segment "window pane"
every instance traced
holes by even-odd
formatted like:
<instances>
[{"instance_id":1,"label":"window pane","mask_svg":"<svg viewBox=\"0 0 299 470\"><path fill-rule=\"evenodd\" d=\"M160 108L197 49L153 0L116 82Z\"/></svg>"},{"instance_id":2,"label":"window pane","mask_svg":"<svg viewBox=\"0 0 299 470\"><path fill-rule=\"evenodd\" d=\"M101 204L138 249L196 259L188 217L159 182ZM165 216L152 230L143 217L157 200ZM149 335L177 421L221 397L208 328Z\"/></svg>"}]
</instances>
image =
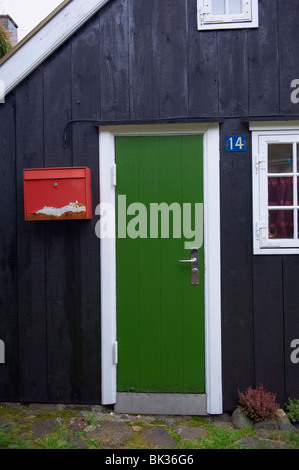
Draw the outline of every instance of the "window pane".
<instances>
[{"instance_id":1,"label":"window pane","mask_svg":"<svg viewBox=\"0 0 299 470\"><path fill-rule=\"evenodd\" d=\"M284 238L287 239L294 239L293 232L293 210L269 210L269 238L280 239Z\"/></svg>"},{"instance_id":2,"label":"window pane","mask_svg":"<svg viewBox=\"0 0 299 470\"><path fill-rule=\"evenodd\" d=\"M269 177L268 180L268 206L286 206L293 205L293 177Z\"/></svg>"},{"instance_id":3,"label":"window pane","mask_svg":"<svg viewBox=\"0 0 299 470\"><path fill-rule=\"evenodd\" d=\"M293 172L293 159L292 144L268 144L268 173L288 173Z\"/></svg>"},{"instance_id":4,"label":"window pane","mask_svg":"<svg viewBox=\"0 0 299 470\"><path fill-rule=\"evenodd\" d=\"M212 14L215 15L224 15L225 13L225 0L213 0L212 3Z\"/></svg>"},{"instance_id":5,"label":"window pane","mask_svg":"<svg viewBox=\"0 0 299 470\"><path fill-rule=\"evenodd\" d=\"M242 12L242 0L229 0L229 13L232 14L241 14Z\"/></svg>"}]
</instances>

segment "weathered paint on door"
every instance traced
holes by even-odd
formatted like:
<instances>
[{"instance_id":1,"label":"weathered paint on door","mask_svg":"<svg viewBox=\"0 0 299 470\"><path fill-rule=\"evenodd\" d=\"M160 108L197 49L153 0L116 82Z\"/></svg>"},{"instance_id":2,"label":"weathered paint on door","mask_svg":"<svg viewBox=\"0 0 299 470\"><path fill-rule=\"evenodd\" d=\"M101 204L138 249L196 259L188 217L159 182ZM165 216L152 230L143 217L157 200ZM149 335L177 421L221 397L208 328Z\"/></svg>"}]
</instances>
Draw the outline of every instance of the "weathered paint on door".
<instances>
[{"instance_id":1,"label":"weathered paint on door","mask_svg":"<svg viewBox=\"0 0 299 470\"><path fill-rule=\"evenodd\" d=\"M126 215L128 233L134 224L135 235L147 236L147 238L123 238L117 237L117 318L118 360L117 391L175 393L201 393L205 391L204 374L204 254L203 243L199 250L199 285L190 285L190 264L180 264L179 259L190 259L190 249L184 249L184 232L180 238L173 237L173 220L170 216L169 238L162 238L160 229L158 238L150 238L150 203L179 203L182 208L184 203L203 203L203 143L202 136L153 136L149 137L116 137L116 152L117 180L116 193L119 210L121 208L119 196L126 196L126 207L131 214ZM128 207L135 202L145 204L147 216L147 231L136 206ZM122 228L118 217L117 229ZM194 205L191 211L194 217ZM183 223L183 209L181 218Z\"/></svg>"}]
</instances>

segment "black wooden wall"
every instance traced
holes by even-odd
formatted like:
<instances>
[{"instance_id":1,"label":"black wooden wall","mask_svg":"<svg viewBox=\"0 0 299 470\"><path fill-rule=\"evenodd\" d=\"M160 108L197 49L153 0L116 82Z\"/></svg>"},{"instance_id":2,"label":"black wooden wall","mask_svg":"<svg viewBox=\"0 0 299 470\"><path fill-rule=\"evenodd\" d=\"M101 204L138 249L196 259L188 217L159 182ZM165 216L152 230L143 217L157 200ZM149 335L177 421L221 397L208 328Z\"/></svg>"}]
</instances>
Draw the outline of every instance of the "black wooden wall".
<instances>
[{"instance_id":1,"label":"black wooden wall","mask_svg":"<svg viewBox=\"0 0 299 470\"><path fill-rule=\"evenodd\" d=\"M262 383L276 395L282 405L288 396L299 398L299 366L290 362L290 341L299 336L299 256L252 256L251 158L249 120L299 118L299 106L290 101L290 82L299 76L299 59L297 50L299 39L299 2L295 0L259 0L260 28L251 30L197 31L196 0L112 0L12 92L0 107L0 182L1 192L0 337L6 345L6 364L0 366L0 401L100 403L100 242L95 235L96 216L90 221L24 223L22 168L36 167L85 165L92 169L94 208L99 201L98 131L91 123L80 120L116 123L209 120L221 122L221 247L224 410L232 410L236 404L237 390ZM247 151L241 154L225 153L224 136L233 133L247 135L249 144ZM76 121L69 126L70 138L64 143L64 128L70 120Z\"/></svg>"}]
</instances>

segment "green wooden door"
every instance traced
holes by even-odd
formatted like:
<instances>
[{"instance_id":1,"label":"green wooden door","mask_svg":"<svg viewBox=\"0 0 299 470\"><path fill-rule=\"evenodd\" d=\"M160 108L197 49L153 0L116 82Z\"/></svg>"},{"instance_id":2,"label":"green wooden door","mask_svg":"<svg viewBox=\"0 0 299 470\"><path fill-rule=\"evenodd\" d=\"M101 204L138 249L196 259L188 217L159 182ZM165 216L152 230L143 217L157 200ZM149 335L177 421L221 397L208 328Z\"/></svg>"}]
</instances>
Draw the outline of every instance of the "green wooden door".
<instances>
[{"instance_id":1,"label":"green wooden door","mask_svg":"<svg viewBox=\"0 0 299 470\"><path fill-rule=\"evenodd\" d=\"M146 136L140 137L116 137L117 184L116 188L117 204L117 325L118 355L117 390L121 392L200 393L205 391L204 374L204 254L203 243L199 247L199 285L191 285L190 264L180 263L179 259L190 259L190 248L185 249L185 242L193 239L187 229L188 213L192 215L192 223L189 227L194 229L197 220L194 203L203 206L203 145L202 136ZM155 227L156 212L151 209L161 202L169 208L181 208L181 225L178 229L178 211L168 210L169 217L161 216L159 227Z\"/></svg>"}]
</instances>

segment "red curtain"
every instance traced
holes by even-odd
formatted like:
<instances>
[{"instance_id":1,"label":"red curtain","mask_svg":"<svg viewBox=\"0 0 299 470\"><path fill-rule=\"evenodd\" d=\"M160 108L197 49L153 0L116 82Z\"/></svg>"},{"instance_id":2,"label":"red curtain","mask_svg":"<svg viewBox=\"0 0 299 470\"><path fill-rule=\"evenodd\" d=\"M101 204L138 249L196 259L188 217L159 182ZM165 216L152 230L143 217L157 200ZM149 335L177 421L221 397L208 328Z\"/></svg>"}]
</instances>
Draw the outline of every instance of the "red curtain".
<instances>
[{"instance_id":1,"label":"red curtain","mask_svg":"<svg viewBox=\"0 0 299 470\"><path fill-rule=\"evenodd\" d=\"M288 206L293 205L293 177L272 177L268 179L268 202L269 206ZM269 210L269 238L293 238L294 229L293 218L293 210L285 210Z\"/></svg>"}]
</instances>

